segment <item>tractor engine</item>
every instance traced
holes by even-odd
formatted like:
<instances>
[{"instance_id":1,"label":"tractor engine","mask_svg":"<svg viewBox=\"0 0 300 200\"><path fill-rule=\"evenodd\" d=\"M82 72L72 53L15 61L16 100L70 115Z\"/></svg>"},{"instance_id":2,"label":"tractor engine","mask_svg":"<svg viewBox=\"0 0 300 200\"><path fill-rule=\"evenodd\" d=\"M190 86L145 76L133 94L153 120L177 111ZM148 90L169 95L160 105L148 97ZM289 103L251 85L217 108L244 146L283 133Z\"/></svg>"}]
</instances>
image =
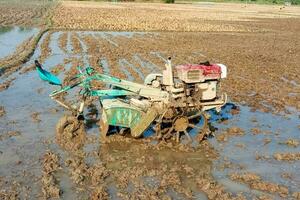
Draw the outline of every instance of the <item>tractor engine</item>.
<instances>
[{"instance_id":1,"label":"tractor engine","mask_svg":"<svg viewBox=\"0 0 300 200\"><path fill-rule=\"evenodd\" d=\"M201 107L202 111L208 110L214 108L219 111L224 104L227 99L227 95L225 93L221 95L217 93L220 86L220 80L227 77L227 69L225 65L221 64L211 64L208 62L197 64L186 64L177 66L173 68L171 64L171 58L169 58L165 66L165 70L163 70L162 74L149 74L146 78L144 84L159 89L163 92L168 92L170 98L165 98L165 104L172 104L176 107L184 107L189 108Z\"/></svg>"},{"instance_id":2,"label":"tractor engine","mask_svg":"<svg viewBox=\"0 0 300 200\"><path fill-rule=\"evenodd\" d=\"M227 70L225 65L221 64L212 64L208 63L194 64L188 64L177 66L175 67L177 72L178 79L179 79L183 82L186 96L196 98L201 101L211 101L217 98L217 93L221 78L226 78Z\"/></svg>"}]
</instances>

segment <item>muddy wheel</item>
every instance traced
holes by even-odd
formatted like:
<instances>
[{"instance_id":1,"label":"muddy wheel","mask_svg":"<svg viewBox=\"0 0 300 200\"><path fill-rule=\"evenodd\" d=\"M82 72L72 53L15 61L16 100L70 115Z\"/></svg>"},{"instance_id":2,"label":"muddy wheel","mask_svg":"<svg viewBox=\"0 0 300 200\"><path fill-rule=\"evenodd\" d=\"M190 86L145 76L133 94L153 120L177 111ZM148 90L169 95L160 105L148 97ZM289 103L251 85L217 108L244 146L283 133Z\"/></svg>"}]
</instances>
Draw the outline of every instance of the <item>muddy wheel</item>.
<instances>
[{"instance_id":1,"label":"muddy wheel","mask_svg":"<svg viewBox=\"0 0 300 200\"><path fill-rule=\"evenodd\" d=\"M100 120L99 125L100 136L103 138L105 138L108 132L109 126L108 122L107 121L107 116L104 110L103 109L102 115Z\"/></svg>"},{"instance_id":2,"label":"muddy wheel","mask_svg":"<svg viewBox=\"0 0 300 200\"><path fill-rule=\"evenodd\" d=\"M77 150L83 146L86 136L84 125L85 124L81 121L77 120L77 118L72 116L63 116L58 122L56 126L56 140L59 145L63 148L67 150Z\"/></svg>"},{"instance_id":3,"label":"muddy wheel","mask_svg":"<svg viewBox=\"0 0 300 200\"><path fill-rule=\"evenodd\" d=\"M198 133L197 140L200 142L206 138L211 132L209 128L208 120L208 116L204 113L200 116L200 120L202 120L202 124L204 124L200 127L196 126L197 127L194 127L198 129Z\"/></svg>"},{"instance_id":4,"label":"muddy wheel","mask_svg":"<svg viewBox=\"0 0 300 200\"><path fill-rule=\"evenodd\" d=\"M211 132L207 131L209 130L208 125L208 118L206 114L201 111L193 114L188 114L185 112L181 112L181 114L173 114L172 117L166 118L162 117L162 119L157 125L155 129L160 139L167 140L172 138L176 138L176 142L180 142L180 137L183 133L184 134L190 142L192 139L189 133L189 130L193 129L197 129L198 135L196 140L201 141ZM201 126L197 125L201 122ZM174 113L179 113L175 111L174 111Z\"/></svg>"},{"instance_id":5,"label":"muddy wheel","mask_svg":"<svg viewBox=\"0 0 300 200\"><path fill-rule=\"evenodd\" d=\"M123 136L127 135L125 134L130 134L130 128L121 127L123 128L119 127L117 127L117 130L118 134L119 134Z\"/></svg>"}]
</instances>

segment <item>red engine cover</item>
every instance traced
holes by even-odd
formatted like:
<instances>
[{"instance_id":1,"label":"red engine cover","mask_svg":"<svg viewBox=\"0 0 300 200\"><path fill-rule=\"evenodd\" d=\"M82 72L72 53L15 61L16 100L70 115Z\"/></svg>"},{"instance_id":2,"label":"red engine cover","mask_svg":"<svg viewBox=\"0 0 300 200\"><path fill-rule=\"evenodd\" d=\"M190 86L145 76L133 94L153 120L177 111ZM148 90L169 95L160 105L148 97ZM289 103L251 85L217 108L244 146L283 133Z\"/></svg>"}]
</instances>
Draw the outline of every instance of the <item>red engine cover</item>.
<instances>
[{"instance_id":1,"label":"red engine cover","mask_svg":"<svg viewBox=\"0 0 300 200\"><path fill-rule=\"evenodd\" d=\"M176 69L181 71L182 72L186 72L192 70L201 70L203 71L203 75L207 78L220 78L221 76L221 67L215 64L212 64L208 66L207 65L191 64L186 64L184 65L176 66Z\"/></svg>"}]
</instances>

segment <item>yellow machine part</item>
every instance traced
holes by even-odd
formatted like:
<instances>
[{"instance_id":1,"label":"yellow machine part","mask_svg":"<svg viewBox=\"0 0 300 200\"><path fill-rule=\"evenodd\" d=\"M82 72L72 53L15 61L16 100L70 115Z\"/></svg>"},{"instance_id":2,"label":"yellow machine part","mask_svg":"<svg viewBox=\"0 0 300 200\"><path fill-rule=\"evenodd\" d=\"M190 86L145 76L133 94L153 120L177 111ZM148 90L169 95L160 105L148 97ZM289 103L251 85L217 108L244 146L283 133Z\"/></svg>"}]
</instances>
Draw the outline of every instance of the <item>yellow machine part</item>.
<instances>
[{"instance_id":1,"label":"yellow machine part","mask_svg":"<svg viewBox=\"0 0 300 200\"><path fill-rule=\"evenodd\" d=\"M150 107L147 112L142 116L139 122L135 126L131 128L131 135L136 138L140 137L147 128L148 128L158 115L158 113L155 107Z\"/></svg>"}]
</instances>

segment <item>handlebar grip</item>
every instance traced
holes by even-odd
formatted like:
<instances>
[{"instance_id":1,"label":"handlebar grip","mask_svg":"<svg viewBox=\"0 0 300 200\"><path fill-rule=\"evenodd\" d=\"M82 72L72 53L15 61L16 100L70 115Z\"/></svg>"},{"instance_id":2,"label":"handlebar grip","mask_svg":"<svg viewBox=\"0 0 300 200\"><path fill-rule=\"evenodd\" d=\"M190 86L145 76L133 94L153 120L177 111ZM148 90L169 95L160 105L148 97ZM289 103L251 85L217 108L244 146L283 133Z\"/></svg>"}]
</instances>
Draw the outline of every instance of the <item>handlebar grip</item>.
<instances>
[{"instance_id":1,"label":"handlebar grip","mask_svg":"<svg viewBox=\"0 0 300 200\"><path fill-rule=\"evenodd\" d=\"M35 62L35 66L41 68L42 68L41 65L38 60L33 61Z\"/></svg>"}]
</instances>

